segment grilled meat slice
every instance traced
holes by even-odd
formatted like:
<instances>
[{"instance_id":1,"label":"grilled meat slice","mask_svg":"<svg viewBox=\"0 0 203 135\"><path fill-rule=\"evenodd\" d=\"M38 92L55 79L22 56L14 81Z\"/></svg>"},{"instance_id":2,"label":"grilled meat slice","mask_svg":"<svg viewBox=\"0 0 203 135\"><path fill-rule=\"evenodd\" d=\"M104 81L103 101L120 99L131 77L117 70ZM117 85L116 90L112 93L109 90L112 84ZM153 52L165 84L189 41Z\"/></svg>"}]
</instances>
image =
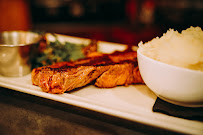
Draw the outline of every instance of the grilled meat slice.
<instances>
[{"instance_id":1,"label":"grilled meat slice","mask_svg":"<svg viewBox=\"0 0 203 135\"><path fill-rule=\"evenodd\" d=\"M83 48L82 49L83 54L87 57L93 53L97 53L98 48L97 41L98 40L91 40L91 43L87 46Z\"/></svg>"},{"instance_id":2,"label":"grilled meat slice","mask_svg":"<svg viewBox=\"0 0 203 135\"><path fill-rule=\"evenodd\" d=\"M96 79L95 85L98 87L103 88L110 88L115 87L121 85L123 85L127 86L131 84L140 83L142 83L142 79L139 79L142 77L140 77L137 65L130 61L127 61L121 64L117 64L109 66L108 70L103 73L100 77Z\"/></svg>"},{"instance_id":3,"label":"grilled meat slice","mask_svg":"<svg viewBox=\"0 0 203 135\"><path fill-rule=\"evenodd\" d=\"M64 62L58 63L54 65L37 68L33 69L32 74L32 81L34 85L37 85L42 88L43 91L51 93L63 93L70 90L84 86L90 83L94 82L97 87L107 88L114 87L120 85L124 85L126 86L130 84L139 83L144 83L139 73L136 56L136 51L130 52L116 52L112 54L105 54L101 56L82 59L72 62Z\"/></svg>"},{"instance_id":4,"label":"grilled meat slice","mask_svg":"<svg viewBox=\"0 0 203 135\"><path fill-rule=\"evenodd\" d=\"M33 84L38 86L41 87L44 92L53 93L58 93L60 94L66 92L64 91L69 91L76 88L84 86L90 83L103 73L106 69L107 71L107 67L84 66L78 66L80 67L75 67L69 68L63 67L63 69L57 68L46 67L41 69L41 71L37 70L38 69L33 70L32 75Z\"/></svg>"}]
</instances>

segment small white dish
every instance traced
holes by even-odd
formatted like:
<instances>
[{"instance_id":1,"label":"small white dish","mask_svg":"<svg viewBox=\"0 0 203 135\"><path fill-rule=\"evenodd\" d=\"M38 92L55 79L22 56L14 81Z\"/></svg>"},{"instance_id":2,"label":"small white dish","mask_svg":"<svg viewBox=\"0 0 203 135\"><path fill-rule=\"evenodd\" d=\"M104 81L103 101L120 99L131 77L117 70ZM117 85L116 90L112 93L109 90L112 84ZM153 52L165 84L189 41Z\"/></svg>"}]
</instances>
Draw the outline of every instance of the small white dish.
<instances>
[{"instance_id":1,"label":"small white dish","mask_svg":"<svg viewBox=\"0 0 203 135\"><path fill-rule=\"evenodd\" d=\"M183 106L192 107L198 107L203 106L203 72L201 71L192 70L184 68L178 67L160 62L152 59L142 54L138 48L138 64L141 75L143 79L146 84L157 96L166 101L175 104Z\"/></svg>"}]
</instances>

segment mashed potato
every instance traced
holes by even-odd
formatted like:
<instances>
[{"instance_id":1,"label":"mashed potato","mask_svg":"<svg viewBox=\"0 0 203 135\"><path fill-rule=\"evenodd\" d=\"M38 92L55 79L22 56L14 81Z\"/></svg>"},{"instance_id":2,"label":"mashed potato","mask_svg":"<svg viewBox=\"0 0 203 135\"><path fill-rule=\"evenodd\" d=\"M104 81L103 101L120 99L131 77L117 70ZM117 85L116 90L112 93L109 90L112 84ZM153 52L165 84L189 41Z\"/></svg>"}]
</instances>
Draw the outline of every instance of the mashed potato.
<instances>
[{"instance_id":1,"label":"mashed potato","mask_svg":"<svg viewBox=\"0 0 203 135\"><path fill-rule=\"evenodd\" d=\"M199 27L191 27L185 30L184 30L180 33L177 31L172 30L174 29L169 29L166 33L165 32L161 38L157 37L146 43L141 42L138 44L140 52L146 56L158 61L180 67L186 68L203 71L203 32L201 28Z\"/></svg>"}]
</instances>

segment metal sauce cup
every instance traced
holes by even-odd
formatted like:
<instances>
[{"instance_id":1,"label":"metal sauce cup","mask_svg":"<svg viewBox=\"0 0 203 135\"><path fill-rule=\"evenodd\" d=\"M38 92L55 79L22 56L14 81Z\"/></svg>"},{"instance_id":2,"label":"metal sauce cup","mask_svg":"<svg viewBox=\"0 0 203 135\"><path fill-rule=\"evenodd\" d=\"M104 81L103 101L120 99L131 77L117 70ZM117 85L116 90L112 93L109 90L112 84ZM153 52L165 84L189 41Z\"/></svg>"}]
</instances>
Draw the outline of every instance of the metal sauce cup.
<instances>
[{"instance_id":1,"label":"metal sauce cup","mask_svg":"<svg viewBox=\"0 0 203 135\"><path fill-rule=\"evenodd\" d=\"M5 31L1 33L0 34L0 75L6 76L9 77L18 77L26 75L30 73L31 71L31 62L32 48L37 44L38 44L41 39L42 36L39 34L34 32L22 31Z\"/></svg>"}]
</instances>

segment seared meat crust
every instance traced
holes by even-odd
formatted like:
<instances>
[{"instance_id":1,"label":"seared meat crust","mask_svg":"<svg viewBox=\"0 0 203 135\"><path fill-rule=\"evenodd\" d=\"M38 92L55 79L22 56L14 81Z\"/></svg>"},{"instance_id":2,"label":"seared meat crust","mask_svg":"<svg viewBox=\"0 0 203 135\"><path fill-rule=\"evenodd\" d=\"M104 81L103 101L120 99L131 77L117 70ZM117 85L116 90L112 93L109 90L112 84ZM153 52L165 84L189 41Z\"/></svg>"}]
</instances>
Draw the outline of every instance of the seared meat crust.
<instances>
[{"instance_id":1,"label":"seared meat crust","mask_svg":"<svg viewBox=\"0 0 203 135\"><path fill-rule=\"evenodd\" d=\"M90 83L94 83L97 87L104 88L110 88L115 87L119 85L123 85L127 86L131 84L140 83L144 83L140 75L137 63L137 53L134 51L127 51L125 52L117 52L110 54L104 54L100 56L90 57L72 62L61 62L54 65L37 68L33 69L32 74L32 81L34 85L41 87L43 91L50 93L57 93L61 94L68 91L84 86Z\"/></svg>"}]
</instances>

